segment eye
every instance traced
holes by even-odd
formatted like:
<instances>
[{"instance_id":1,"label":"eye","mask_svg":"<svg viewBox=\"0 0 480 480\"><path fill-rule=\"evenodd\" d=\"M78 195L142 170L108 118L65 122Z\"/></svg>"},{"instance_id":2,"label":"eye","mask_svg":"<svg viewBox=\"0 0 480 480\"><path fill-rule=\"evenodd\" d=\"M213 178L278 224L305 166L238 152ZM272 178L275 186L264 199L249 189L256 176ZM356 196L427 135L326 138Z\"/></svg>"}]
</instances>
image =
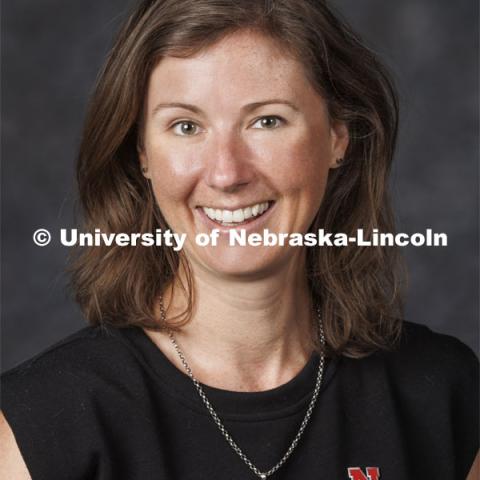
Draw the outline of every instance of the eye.
<instances>
[{"instance_id":1,"label":"eye","mask_svg":"<svg viewBox=\"0 0 480 480\"><path fill-rule=\"evenodd\" d=\"M275 129L279 127L284 123L283 119L277 116L265 116L258 119L253 123L252 128L263 129Z\"/></svg>"},{"instance_id":2,"label":"eye","mask_svg":"<svg viewBox=\"0 0 480 480\"><path fill-rule=\"evenodd\" d=\"M189 121L179 121L172 125L173 133L180 136L194 136L200 132L200 127L196 123Z\"/></svg>"}]
</instances>

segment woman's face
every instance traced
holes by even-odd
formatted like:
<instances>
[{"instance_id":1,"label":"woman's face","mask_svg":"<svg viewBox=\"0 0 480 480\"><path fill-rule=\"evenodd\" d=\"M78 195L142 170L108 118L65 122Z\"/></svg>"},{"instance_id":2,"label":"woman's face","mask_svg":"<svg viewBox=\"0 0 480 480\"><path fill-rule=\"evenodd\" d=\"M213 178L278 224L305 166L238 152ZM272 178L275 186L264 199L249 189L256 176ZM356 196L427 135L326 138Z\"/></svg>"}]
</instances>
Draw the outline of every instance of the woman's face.
<instances>
[{"instance_id":1,"label":"woman's face","mask_svg":"<svg viewBox=\"0 0 480 480\"><path fill-rule=\"evenodd\" d=\"M257 33L241 31L227 37L190 58L165 57L156 67L150 77L147 96L143 145L139 153L142 166L149 168L145 174L151 181L156 200L172 231L188 234L184 249L188 259L198 266L221 275L266 275L289 262L298 262L299 247L228 246L228 230L245 228L246 234L268 230L273 233L306 233L322 201L329 169L335 167L335 159L343 157L348 141L345 125L330 123L325 102L310 84L300 63L286 54L274 40ZM200 247L195 243L195 235L210 232L214 229L221 230L217 246Z\"/></svg>"}]
</instances>

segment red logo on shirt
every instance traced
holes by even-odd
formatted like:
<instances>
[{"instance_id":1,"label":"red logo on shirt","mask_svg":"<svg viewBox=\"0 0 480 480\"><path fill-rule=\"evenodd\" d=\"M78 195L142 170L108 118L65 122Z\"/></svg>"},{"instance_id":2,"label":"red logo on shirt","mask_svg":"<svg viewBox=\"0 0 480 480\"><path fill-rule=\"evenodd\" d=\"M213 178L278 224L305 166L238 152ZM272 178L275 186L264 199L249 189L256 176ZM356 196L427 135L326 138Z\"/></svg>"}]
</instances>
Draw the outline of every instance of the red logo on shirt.
<instances>
[{"instance_id":1,"label":"red logo on shirt","mask_svg":"<svg viewBox=\"0 0 480 480\"><path fill-rule=\"evenodd\" d=\"M366 467L366 475L360 467L350 467L348 470L349 479L354 480L380 480L380 471L378 467Z\"/></svg>"}]
</instances>

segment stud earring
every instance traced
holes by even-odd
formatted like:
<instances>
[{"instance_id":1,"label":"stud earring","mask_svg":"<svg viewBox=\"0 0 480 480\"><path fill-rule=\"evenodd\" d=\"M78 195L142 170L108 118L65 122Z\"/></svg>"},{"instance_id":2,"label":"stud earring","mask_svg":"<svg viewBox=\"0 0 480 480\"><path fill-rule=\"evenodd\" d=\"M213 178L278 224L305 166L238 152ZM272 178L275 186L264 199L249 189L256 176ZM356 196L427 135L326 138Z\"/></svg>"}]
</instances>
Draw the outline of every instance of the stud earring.
<instances>
[{"instance_id":1,"label":"stud earring","mask_svg":"<svg viewBox=\"0 0 480 480\"><path fill-rule=\"evenodd\" d=\"M344 162L344 158L337 158L335 161L336 165L339 166Z\"/></svg>"},{"instance_id":2,"label":"stud earring","mask_svg":"<svg viewBox=\"0 0 480 480\"><path fill-rule=\"evenodd\" d=\"M148 167L144 166L141 168L142 173L145 173L143 174L147 173L148 169Z\"/></svg>"}]
</instances>

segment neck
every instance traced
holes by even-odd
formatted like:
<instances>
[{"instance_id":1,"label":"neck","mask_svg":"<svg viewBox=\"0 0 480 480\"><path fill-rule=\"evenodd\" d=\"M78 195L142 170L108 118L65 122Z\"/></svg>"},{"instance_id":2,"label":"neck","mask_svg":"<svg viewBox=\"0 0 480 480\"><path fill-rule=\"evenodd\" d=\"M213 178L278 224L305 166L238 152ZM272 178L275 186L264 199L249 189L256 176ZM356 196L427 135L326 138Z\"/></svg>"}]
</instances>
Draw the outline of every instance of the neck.
<instances>
[{"instance_id":1,"label":"neck","mask_svg":"<svg viewBox=\"0 0 480 480\"><path fill-rule=\"evenodd\" d=\"M312 307L304 268L293 266L293 262L285 270L261 279L244 281L236 279L219 278L204 271L192 271L195 282L195 307L191 320L174 335L195 377L202 383L219 388L236 391L259 391L273 388L289 381L302 369L313 351ZM159 347L176 366L182 370L184 369L167 333L147 332ZM176 312L184 310L186 299L179 295L181 288L175 288L175 296L168 299L168 291L164 299L168 319Z\"/></svg>"}]
</instances>

